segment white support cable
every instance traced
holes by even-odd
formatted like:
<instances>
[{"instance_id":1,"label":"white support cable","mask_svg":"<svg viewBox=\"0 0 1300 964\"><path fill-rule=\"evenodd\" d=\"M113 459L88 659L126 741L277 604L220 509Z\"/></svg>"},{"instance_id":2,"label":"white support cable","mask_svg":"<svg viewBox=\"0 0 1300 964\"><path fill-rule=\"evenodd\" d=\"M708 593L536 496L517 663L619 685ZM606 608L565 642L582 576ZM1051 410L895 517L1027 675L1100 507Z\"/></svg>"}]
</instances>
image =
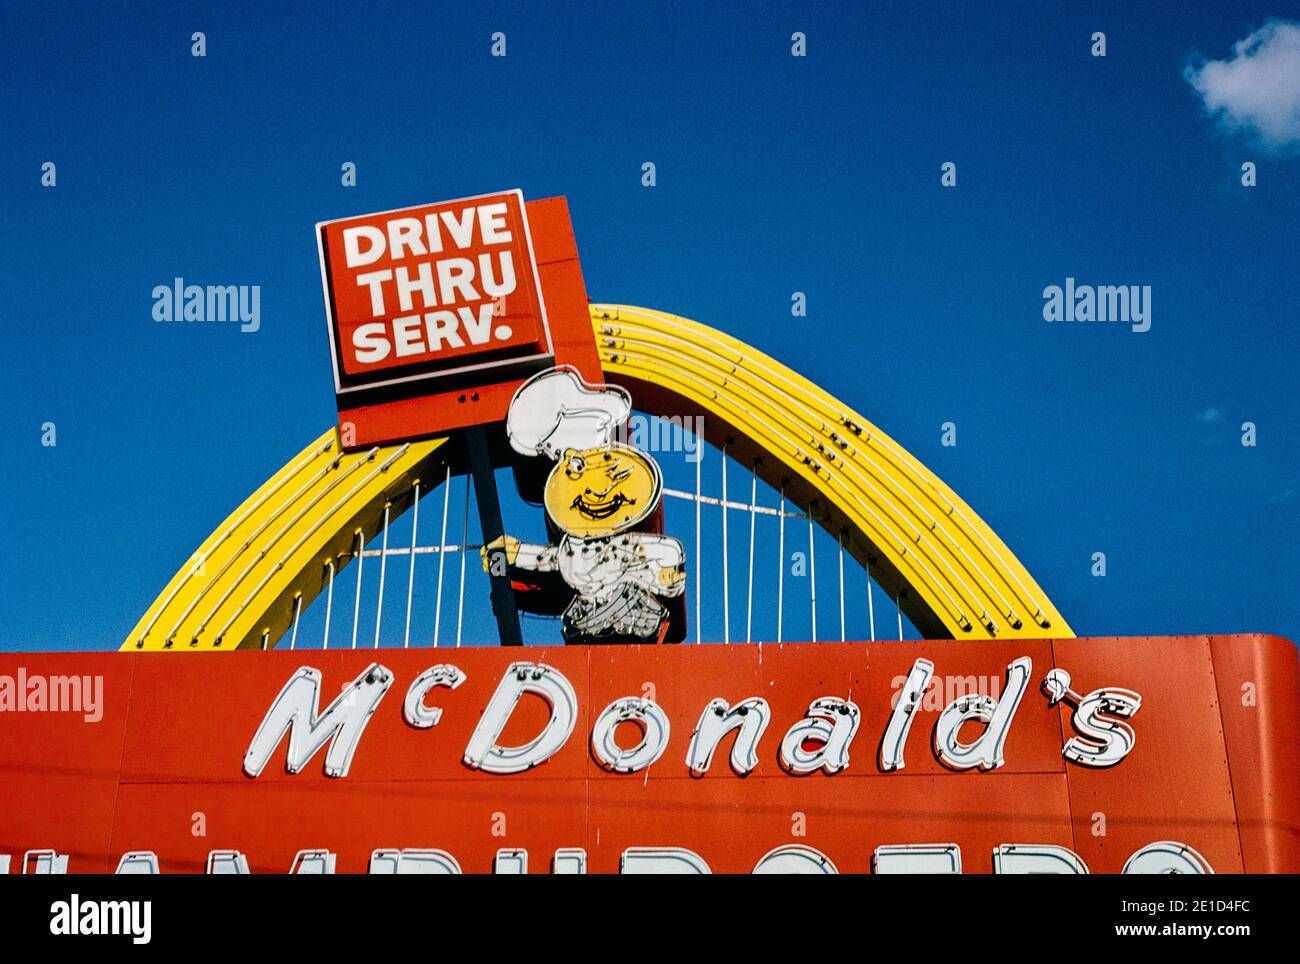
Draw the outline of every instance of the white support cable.
<instances>
[{"instance_id":1,"label":"white support cable","mask_svg":"<svg viewBox=\"0 0 1300 964\"><path fill-rule=\"evenodd\" d=\"M404 633L403 648L409 648L411 612L412 608L415 562L418 528L418 517L420 493L420 480L416 479L413 484L412 523L412 532L408 578L408 590Z\"/></svg>"},{"instance_id":2,"label":"white support cable","mask_svg":"<svg viewBox=\"0 0 1300 964\"><path fill-rule=\"evenodd\" d=\"M478 544L459 545L449 544L443 547L434 545L414 547L414 554L437 554L441 551L448 553L470 552L477 551L482 547ZM413 553L411 547L402 546L398 547L392 547L382 551L378 549L365 549L361 555L368 557L378 558L382 555L395 556L408 556Z\"/></svg>"},{"instance_id":3,"label":"white support cable","mask_svg":"<svg viewBox=\"0 0 1300 964\"><path fill-rule=\"evenodd\" d=\"M447 465L444 483L444 501L442 523L441 529L437 588L437 597L435 609L435 623L433 641L435 648L439 645L440 626L446 541L446 533L449 510L450 484L451 465Z\"/></svg>"},{"instance_id":4,"label":"white support cable","mask_svg":"<svg viewBox=\"0 0 1300 964\"><path fill-rule=\"evenodd\" d=\"M465 580L466 574L468 523L468 518L470 499L471 473L465 472L465 494L463 514L462 541L461 545L456 640L455 644L458 649L461 644L463 620Z\"/></svg>"},{"instance_id":5,"label":"white support cable","mask_svg":"<svg viewBox=\"0 0 1300 964\"><path fill-rule=\"evenodd\" d=\"M302 597L301 593L295 593L295 611L289 650L295 649L301 611L302 605Z\"/></svg>"},{"instance_id":6,"label":"white support cable","mask_svg":"<svg viewBox=\"0 0 1300 964\"><path fill-rule=\"evenodd\" d=\"M723 500L717 498L665 487L662 492L665 497L670 497L693 502L702 502L707 505L724 506ZM765 506L755 506L754 511L760 515L777 516L781 510ZM746 512L750 511L750 506L745 502L727 501L725 507ZM784 513L787 518L800 519L806 518L806 513L789 511Z\"/></svg>"},{"instance_id":7,"label":"white support cable","mask_svg":"<svg viewBox=\"0 0 1300 964\"><path fill-rule=\"evenodd\" d=\"M361 598L362 576L364 557L361 551L364 546L364 533L362 528L357 528L356 535L358 544L356 557L357 561L357 573L356 592L354 604L354 614L352 631L351 648L355 650L357 646L357 639L359 620L359 610Z\"/></svg>"},{"instance_id":8,"label":"white support cable","mask_svg":"<svg viewBox=\"0 0 1300 964\"><path fill-rule=\"evenodd\" d=\"M782 642L783 612L783 592L785 561L785 493L784 482L782 482L780 491L779 532L778 584L778 614L776 638L777 643Z\"/></svg>"},{"instance_id":9,"label":"white support cable","mask_svg":"<svg viewBox=\"0 0 1300 964\"><path fill-rule=\"evenodd\" d=\"M812 641L817 641L816 583L814 525L810 503L808 517L809 554L808 566L810 579L810 601L811 635Z\"/></svg>"},{"instance_id":10,"label":"white support cable","mask_svg":"<svg viewBox=\"0 0 1300 964\"><path fill-rule=\"evenodd\" d=\"M870 631L870 639L873 643L876 639L874 621L873 586L870 571L870 559L868 555L865 564L867 579L867 589Z\"/></svg>"},{"instance_id":11,"label":"white support cable","mask_svg":"<svg viewBox=\"0 0 1300 964\"><path fill-rule=\"evenodd\" d=\"M756 465L751 465L751 490L749 540L748 575L746 618L746 643L752 642L752 615L754 564L756 505L756 488L757 482Z\"/></svg>"},{"instance_id":12,"label":"white support cable","mask_svg":"<svg viewBox=\"0 0 1300 964\"><path fill-rule=\"evenodd\" d=\"M704 447L701 443L699 447L699 458L696 462L695 489L695 606L695 631L697 644L701 642L701 587L700 583L702 562L701 527L701 468L704 452Z\"/></svg>"},{"instance_id":13,"label":"white support cable","mask_svg":"<svg viewBox=\"0 0 1300 964\"><path fill-rule=\"evenodd\" d=\"M724 644L729 644L730 640L729 635L729 555L728 532L728 510L725 506L728 494L727 489L727 445L724 441L721 452L722 471L721 475L723 507L721 511L722 523L723 597L724 621Z\"/></svg>"},{"instance_id":14,"label":"white support cable","mask_svg":"<svg viewBox=\"0 0 1300 964\"><path fill-rule=\"evenodd\" d=\"M895 598L898 622L898 638L901 642L903 638L903 630L901 612L901 604L900 599L901 593L896 593Z\"/></svg>"},{"instance_id":15,"label":"white support cable","mask_svg":"<svg viewBox=\"0 0 1300 964\"><path fill-rule=\"evenodd\" d=\"M391 503L386 501L384 508L383 533L381 551L381 564L376 617L374 643L373 648L379 648L383 607L388 543L388 533L390 518Z\"/></svg>"},{"instance_id":16,"label":"white support cable","mask_svg":"<svg viewBox=\"0 0 1300 964\"><path fill-rule=\"evenodd\" d=\"M327 599L323 639L323 649L327 650L329 643L329 633L332 605L332 596L335 571L334 561L331 559L326 562L329 573L327 588Z\"/></svg>"},{"instance_id":17,"label":"white support cable","mask_svg":"<svg viewBox=\"0 0 1300 964\"><path fill-rule=\"evenodd\" d=\"M838 550L839 599L840 635L841 642L846 641L845 609L844 600L844 562L843 533L839 533Z\"/></svg>"}]
</instances>

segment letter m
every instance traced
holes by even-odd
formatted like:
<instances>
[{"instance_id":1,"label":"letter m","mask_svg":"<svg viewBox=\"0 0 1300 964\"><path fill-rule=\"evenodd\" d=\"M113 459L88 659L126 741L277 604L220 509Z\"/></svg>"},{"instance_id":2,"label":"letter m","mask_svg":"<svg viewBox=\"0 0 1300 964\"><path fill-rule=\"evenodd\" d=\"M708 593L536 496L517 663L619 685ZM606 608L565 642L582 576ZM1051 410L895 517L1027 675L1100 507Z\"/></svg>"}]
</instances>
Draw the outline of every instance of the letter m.
<instances>
[{"instance_id":1,"label":"letter m","mask_svg":"<svg viewBox=\"0 0 1300 964\"><path fill-rule=\"evenodd\" d=\"M235 320L238 316L238 303L239 289L235 286L225 286L213 285L206 288L206 317L208 321L220 321Z\"/></svg>"},{"instance_id":2,"label":"letter m","mask_svg":"<svg viewBox=\"0 0 1300 964\"><path fill-rule=\"evenodd\" d=\"M1099 319L1104 320L1128 322L1130 318L1129 295L1129 289L1125 286L1100 286L1097 293L1099 314ZM1104 299L1105 309L1101 308Z\"/></svg>"},{"instance_id":3,"label":"letter m","mask_svg":"<svg viewBox=\"0 0 1300 964\"><path fill-rule=\"evenodd\" d=\"M254 736L245 755L243 769L249 777L258 777L287 731L289 735L286 768L289 774L298 773L326 742L331 743L324 762L324 773L330 777L346 777L353 756L365 727L393 680L393 673L381 664L372 663L340 693L323 714L318 713L321 673L310 667L300 667L280 691Z\"/></svg>"}]
</instances>

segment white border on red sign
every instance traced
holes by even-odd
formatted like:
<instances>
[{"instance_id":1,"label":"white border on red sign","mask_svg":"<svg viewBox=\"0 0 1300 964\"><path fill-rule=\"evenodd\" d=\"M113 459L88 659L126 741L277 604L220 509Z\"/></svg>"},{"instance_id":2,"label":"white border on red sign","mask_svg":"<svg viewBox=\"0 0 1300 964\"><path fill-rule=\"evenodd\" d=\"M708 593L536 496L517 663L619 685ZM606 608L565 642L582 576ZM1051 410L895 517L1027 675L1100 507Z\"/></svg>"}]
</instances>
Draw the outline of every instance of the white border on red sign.
<instances>
[{"instance_id":1,"label":"white border on red sign","mask_svg":"<svg viewBox=\"0 0 1300 964\"><path fill-rule=\"evenodd\" d=\"M315 227L334 379L335 393L340 394L373 389L385 386L424 380L435 381L447 376L511 365L516 365L541 358L554 357L554 349L531 234L526 205L522 189L516 188L474 196L422 204L317 222ZM524 356L395 378L348 387L341 387L339 364L335 334L335 319L326 263L322 229L329 224L409 211L434 206L461 204L509 194L517 195L546 345L546 355Z\"/></svg>"}]
</instances>

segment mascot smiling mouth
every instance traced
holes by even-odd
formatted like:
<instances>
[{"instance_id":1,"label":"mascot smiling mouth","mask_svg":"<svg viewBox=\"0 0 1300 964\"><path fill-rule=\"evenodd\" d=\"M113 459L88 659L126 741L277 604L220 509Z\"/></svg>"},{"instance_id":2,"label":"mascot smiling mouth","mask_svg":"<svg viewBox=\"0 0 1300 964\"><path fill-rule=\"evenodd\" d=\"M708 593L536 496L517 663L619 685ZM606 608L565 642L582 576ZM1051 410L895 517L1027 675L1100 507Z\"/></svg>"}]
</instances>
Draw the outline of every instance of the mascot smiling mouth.
<instances>
[{"instance_id":1,"label":"mascot smiling mouth","mask_svg":"<svg viewBox=\"0 0 1300 964\"><path fill-rule=\"evenodd\" d=\"M613 516L625 505L635 505L637 500L628 498L620 492L615 492L611 496L593 501L588 501L587 497L590 491L577 495L571 504L572 508L593 519L604 519Z\"/></svg>"}]
</instances>

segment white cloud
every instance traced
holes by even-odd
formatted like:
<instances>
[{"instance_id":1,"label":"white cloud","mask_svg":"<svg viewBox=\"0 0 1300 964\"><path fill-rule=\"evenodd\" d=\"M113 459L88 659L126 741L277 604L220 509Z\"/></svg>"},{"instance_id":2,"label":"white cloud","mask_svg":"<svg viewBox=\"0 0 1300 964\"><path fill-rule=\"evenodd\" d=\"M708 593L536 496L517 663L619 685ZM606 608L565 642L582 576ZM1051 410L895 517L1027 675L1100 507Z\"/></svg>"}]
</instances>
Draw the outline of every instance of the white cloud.
<instances>
[{"instance_id":1,"label":"white cloud","mask_svg":"<svg viewBox=\"0 0 1300 964\"><path fill-rule=\"evenodd\" d=\"M1271 19L1262 27L1234 44L1230 58L1189 65L1184 72L1185 78L1201 97L1207 110L1228 128L1254 137L1262 146L1276 150L1300 148L1300 23Z\"/></svg>"}]
</instances>

